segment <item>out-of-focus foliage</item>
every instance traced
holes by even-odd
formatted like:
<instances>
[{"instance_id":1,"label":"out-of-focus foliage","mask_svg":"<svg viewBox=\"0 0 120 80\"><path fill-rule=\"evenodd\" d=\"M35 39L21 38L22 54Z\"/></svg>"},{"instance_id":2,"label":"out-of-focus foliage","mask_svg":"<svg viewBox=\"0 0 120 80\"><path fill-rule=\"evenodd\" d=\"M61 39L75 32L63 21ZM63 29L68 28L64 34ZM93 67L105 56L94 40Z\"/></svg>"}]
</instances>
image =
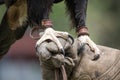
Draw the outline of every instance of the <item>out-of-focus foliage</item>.
<instances>
[{"instance_id":1,"label":"out-of-focus foliage","mask_svg":"<svg viewBox=\"0 0 120 80\"><path fill-rule=\"evenodd\" d=\"M94 6L96 9L97 10L100 10L101 16L101 20L98 25L100 24L101 25L101 29L99 38L97 39L99 39L99 43L103 45L106 45L111 47L118 48L120 49L120 41L119 43L120 39L120 4L119 6L120 0L108 0L110 1L106 0L102 1L104 0L96 0L97 4L96 2L96 7ZM97 5L99 6L98 9L97 9ZM95 0L93 0L94 3Z\"/></svg>"},{"instance_id":2,"label":"out-of-focus foliage","mask_svg":"<svg viewBox=\"0 0 120 80\"><path fill-rule=\"evenodd\" d=\"M89 0L87 15L87 25L89 29L89 30L92 40L99 44L120 49L120 21L119 23L120 19L120 4L119 6L120 0ZM74 30L70 30L70 22L68 14L65 14L65 6L63 2L62 3L56 4L54 5L52 14L51 15L51 19L53 20L54 24L54 28L57 30L67 31L71 33L74 37L75 35L75 34ZM5 11L5 10L4 6L0 6L0 19L2 18L3 14Z\"/></svg>"}]
</instances>

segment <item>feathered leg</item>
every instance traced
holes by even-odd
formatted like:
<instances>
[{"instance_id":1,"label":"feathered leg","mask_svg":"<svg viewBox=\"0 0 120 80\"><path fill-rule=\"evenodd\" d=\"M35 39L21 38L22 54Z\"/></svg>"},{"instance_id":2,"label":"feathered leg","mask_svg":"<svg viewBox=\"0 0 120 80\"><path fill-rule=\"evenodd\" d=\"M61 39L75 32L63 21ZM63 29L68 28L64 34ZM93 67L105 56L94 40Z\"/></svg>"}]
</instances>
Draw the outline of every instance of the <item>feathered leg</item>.
<instances>
[{"instance_id":1,"label":"feathered leg","mask_svg":"<svg viewBox=\"0 0 120 80\"><path fill-rule=\"evenodd\" d=\"M78 35L78 39L80 42L80 46L83 46L85 44L89 45L89 46L92 52L93 51L95 54L96 55L92 58L93 60L98 58L100 53L100 51L97 47L95 43L89 38L89 35L88 30L86 26L86 13L88 0L65 0L67 6L68 12L70 15L73 25L76 29L77 35Z\"/></svg>"}]
</instances>

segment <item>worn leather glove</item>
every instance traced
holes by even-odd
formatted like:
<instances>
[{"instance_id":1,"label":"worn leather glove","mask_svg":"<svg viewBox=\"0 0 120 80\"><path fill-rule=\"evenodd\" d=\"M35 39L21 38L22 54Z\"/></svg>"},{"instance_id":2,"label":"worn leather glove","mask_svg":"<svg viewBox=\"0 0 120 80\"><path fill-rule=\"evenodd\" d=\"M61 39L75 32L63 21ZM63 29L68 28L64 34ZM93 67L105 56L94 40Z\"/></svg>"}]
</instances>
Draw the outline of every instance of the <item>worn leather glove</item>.
<instances>
[{"instance_id":1,"label":"worn leather glove","mask_svg":"<svg viewBox=\"0 0 120 80\"><path fill-rule=\"evenodd\" d=\"M64 49L65 53L65 55L64 55L61 53L60 52L57 46L54 42L47 40L49 41L45 41L41 44L39 46L38 44L36 48L37 54L41 62L47 62L47 61L52 64L54 65L54 67L58 68L62 66L63 65L74 66L75 65L73 60L71 56L68 56L71 54L66 52L72 47L72 41L69 37L69 40L65 40L62 38L58 38L62 45Z\"/></svg>"}]
</instances>

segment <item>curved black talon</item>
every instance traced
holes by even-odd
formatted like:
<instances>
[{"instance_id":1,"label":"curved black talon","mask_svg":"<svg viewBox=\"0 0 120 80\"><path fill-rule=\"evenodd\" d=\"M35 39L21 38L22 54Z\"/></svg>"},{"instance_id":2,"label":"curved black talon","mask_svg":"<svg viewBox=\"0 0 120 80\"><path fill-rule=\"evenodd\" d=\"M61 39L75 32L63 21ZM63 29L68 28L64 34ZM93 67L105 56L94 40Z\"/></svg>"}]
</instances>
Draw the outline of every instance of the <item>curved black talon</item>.
<instances>
[{"instance_id":1,"label":"curved black talon","mask_svg":"<svg viewBox=\"0 0 120 80\"><path fill-rule=\"evenodd\" d=\"M81 44L80 48L78 50L78 55L84 51L85 47L85 45L86 45L88 44L85 43Z\"/></svg>"},{"instance_id":2,"label":"curved black talon","mask_svg":"<svg viewBox=\"0 0 120 80\"><path fill-rule=\"evenodd\" d=\"M65 54L65 53L64 49L60 49L60 54L61 52L64 56Z\"/></svg>"},{"instance_id":3,"label":"curved black talon","mask_svg":"<svg viewBox=\"0 0 120 80\"><path fill-rule=\"evenodd\" d=\"M67 36L72 40L72 45L74 42L74 38L70 35Z\"/></svg>"},{"instance_id":4,"label":"curved black talon","mask_svg":"<svg viewBox=\"0 0 120 80\"><path fill-rule=\"evenodd\" d=\"M99 54L95 54L93 60L92 58L93 61L99 59L100 55Z\"/></svg>"}]
</instances>

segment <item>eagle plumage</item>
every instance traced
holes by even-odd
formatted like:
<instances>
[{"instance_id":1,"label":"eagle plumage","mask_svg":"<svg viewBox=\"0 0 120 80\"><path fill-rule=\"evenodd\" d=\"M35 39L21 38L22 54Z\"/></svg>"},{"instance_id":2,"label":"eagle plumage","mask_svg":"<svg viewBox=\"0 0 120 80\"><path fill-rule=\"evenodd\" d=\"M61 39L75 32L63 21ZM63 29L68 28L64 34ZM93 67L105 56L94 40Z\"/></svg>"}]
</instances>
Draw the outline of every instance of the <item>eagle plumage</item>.
<instances>
[{"instance_id":1,"label":"eagle plumage","mask_svg":"<svg viewBox=\"0 0 120 80\"><path fill-rule=\"evenodd\" d=\"M12 44L17 40L21 38L24 34L29 24L30 25L36 25L41 27L42 25L42 20L47 19L45 20L49 20L49 13L51 12L52 7L54 3L58 3L64 0L0 0L0 4L5 4L7 8L6 13L5 13L1 23L0 26L0 56L4 55L9 49ZM76 31L78 35L78 37L82 35L88 35L88 33L85 21L86 20L86 16L87 4L88 0L65 0L65 5L66 3L67 10L70 15L72 23L73 23L73 27L76 28ZM96 49L95 43L94 45L93 42L87 43L89 44L92 43L92 45L89 45ZM86 39L89 39L89 41L87 42L91 41L90 38L85 36ZM61 32L57 32L60 33L61 35ZM47 21L49 22L51 21ZM81 38L80 39L81 41ZM93 45L95 46L92 46Z\"/></svg>"},{"instance_id":2,"label":"eagle plumage","mask_svg":"<svg viewBox=\"0 0 120 80\"><path fill-rule=\"evenodd\" d=\"M7 9L4 15L0 25L0 38L1 36L0 41L0 56L2 56L7 53L11 45L17 40L21 38L24 34L27 28L28 24L28 22L24 23L26 24L20 25L20 22L18 22L20 17L21 17L23 16L19 15L19 12L16 4L16 7L15 4L16 0L0 0L0 4L6 4ZM17 28L13 30L14 27L15 27Z\"/></svg>"}]
</instances>

